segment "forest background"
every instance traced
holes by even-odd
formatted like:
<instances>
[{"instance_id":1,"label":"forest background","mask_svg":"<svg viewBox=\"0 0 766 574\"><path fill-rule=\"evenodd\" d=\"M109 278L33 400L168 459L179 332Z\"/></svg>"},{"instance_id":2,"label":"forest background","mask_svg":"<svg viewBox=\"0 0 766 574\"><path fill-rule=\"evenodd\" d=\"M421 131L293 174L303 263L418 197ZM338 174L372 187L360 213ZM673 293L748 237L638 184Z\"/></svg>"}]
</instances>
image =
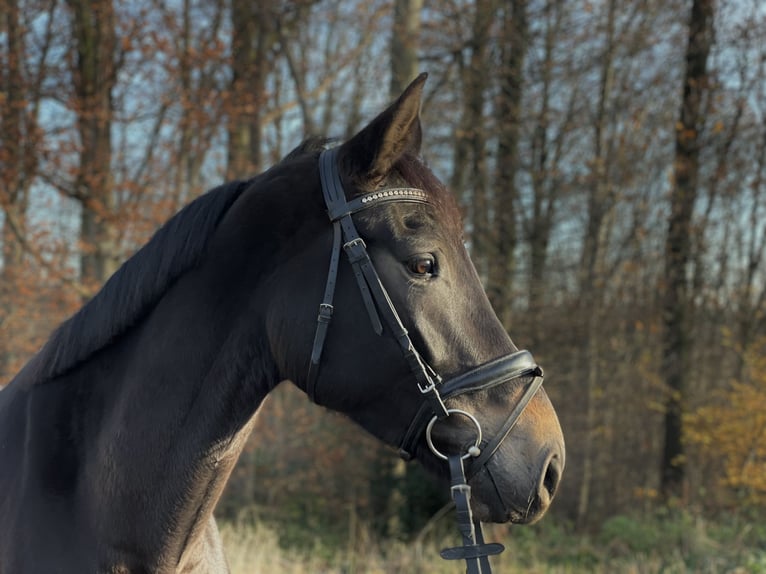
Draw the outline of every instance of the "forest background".
<instances>
[{"instance_id":1,"label":"forest background","mask_svg":"<svg viewBox=\"0 0 766 574\"><path fill-rule=\"evenodd\" d=\"M519 347L531 349L546 371L546 387L559 413L567 444L567 469L549 521L573 540L609 540L613 532L630 551L653 531L644 551L650 554L667 532L656 524L675 523L683 540L699 521L732 528L727 544L749 544L754 553L731 559L766 569L766 231L766 6L759 0L259 0L136 0L0 0L0 385L10 380L59 322L75 311L158 226L185 203L224 180L248 177L276 162L307 135L347 136L373 116L420 71L430 72L423 106L424 156L463 205L469 248L496 310ZM267 403L219 508L220 517L273 525L281 545L367 540L420 541L441 522L446 494L418 469L290 388L280 388Z\"/></svg>"}]
</instances>

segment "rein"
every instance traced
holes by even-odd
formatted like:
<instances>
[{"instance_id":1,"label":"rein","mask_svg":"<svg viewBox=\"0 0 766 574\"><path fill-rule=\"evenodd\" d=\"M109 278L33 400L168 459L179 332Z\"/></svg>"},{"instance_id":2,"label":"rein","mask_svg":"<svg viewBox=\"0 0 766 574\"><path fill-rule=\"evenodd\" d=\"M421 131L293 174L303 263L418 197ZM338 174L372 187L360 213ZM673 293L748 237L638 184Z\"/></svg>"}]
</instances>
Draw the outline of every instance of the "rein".
<instances>
[{"instance_id":1,"label":"rein","mask_svg":"<svg viewBox=\"0 0 766 574\"><path fill-rule=\"evenodd\" d=\"M342 248L350 263L374 332L381 336L386 326L397 341L424 399L405 432L399 447L399 455L406 460L414 458L416 447L424 435L428 446L436 457L448 463L451 479L451 494L456 506L458 526L464 545L443 550L440 555L446 560L466 560L467 574L491 574L488 557L504 551L502 544L484 542L481 524L473 519L470 503L471 488L467 481L486 465L512 430L526 407L543 383L543 372L528 351L522 350L494 359L462 374L445 381L432 369L415 348L378 274L352 219L353 214L389 202L428 204L428 196L423 190L407 187L383 189L347 200L340 176L337 160L337 148L322 151L319 158L320 180L329 219L333 226L333 240L328 275L318 315L307 380L306 392L313 402L317 402L316 389L322 352L334 310L333 302ZM463 410L446 408L445 399L494 387L521 378L532 378L522 396L496 434L489 440L484 439L480 423L473 415ZM451 416L465 416L476 426L476 441L462 454L442 454L434 444L431 435L435 423ZM469 473L465 472L464 461L470 461Z\"/></svg>"}]
</instances>

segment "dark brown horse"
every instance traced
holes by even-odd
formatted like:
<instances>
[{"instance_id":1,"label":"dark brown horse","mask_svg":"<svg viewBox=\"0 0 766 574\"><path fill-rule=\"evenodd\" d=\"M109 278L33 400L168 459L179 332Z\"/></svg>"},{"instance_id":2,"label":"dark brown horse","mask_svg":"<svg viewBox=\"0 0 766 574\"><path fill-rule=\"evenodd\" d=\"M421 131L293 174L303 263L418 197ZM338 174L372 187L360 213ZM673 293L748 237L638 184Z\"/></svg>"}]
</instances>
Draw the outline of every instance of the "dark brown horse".
<instances>
[{"instance_id":1,"label":"dark brown horse","mask_svg":"<svg viewBox=\"0 0 766 574\"><path fill-rule=\"evenodd\" d=\"M444 478L448 467L429 447L449 455L465 452L474 514L483 521L530 523L546 512L564 466L564 444L557 417L543 389L529 386L542 375L526 353L518 351L492 311L462 241L461 219L454 200L418 157L420 141L419 105L424 80L421 76L393 104L350 140L324 155L319 142L306 142L273 168L249 181L230 183L210 191L179 212L107 282L102 291L56 331L44 347L0 394L0 574L224 572L228 570L212 513L249 433L261 401L282 380L290 380L323 405L344 413L382 441L401 448ZM339 256L340 242L349 260Z\"/></svg>"}]
</instances>

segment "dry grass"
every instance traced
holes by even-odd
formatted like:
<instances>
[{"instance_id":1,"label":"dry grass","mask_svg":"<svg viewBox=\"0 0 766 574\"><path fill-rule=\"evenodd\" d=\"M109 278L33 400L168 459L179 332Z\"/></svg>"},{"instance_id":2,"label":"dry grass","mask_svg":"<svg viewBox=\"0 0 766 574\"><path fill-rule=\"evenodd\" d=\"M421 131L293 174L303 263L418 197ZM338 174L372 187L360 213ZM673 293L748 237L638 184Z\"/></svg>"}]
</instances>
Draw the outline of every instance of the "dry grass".
<instances>
[{"instance_id":1,"label":"dry grass","mask_svg":"<svg viewBox=\"0 0 766 574\"><path fill-rule=\"evenodd\" d=\"M373 542L365 532L358 533L349 548L330 550L317 538L312 548L286 549L279 546L279 538L276 532L263 525L231 524L221 524L221 530L231 569L233 574L308 574L394 574L399 573L422 574L458 574L466 570L460 563L443 561L439 556L437 544L407 544L395 541L388 541L381 545ZM509 569L510 564L503 565L504 559L495 557L492 562L499 572L520 572L519 568ZM456 541L446 541L441 547L452 544Z\"/></svg>"},{"instance_id":2,"label":"dry grass","mask_svg":"<svg viewBox=\"0 0 766 574\"><path fill-rule=\"evenodd\" d=\"M651 538L646 539L644 548L640 548L642 531L631 530L631 523L618 523L611 528L619 534L591 538L554 527L513 529L501 526L489 529L486 539L505 543L507 548L504 553L491 559L494 572L505 574L588 574L766 574L766 547L752 541L735 548L736 538L714 540L709 529L689 528L682 523L681 542L670 542L662 531L664 542ZM466 571L463 563L443 561L439 556L439 549L457 543L452 537L407 544L396 541L375 542L366 529L360 527L345 543L347 548L325 546L320 535L304 547L287 549L280 545L277 531L254 521L243 521L237 524L221 523L221 531L233 574L460 574ZM661 530L677 526L673 521L645 524L645 528Z\"/></svg>"}]
</instances>

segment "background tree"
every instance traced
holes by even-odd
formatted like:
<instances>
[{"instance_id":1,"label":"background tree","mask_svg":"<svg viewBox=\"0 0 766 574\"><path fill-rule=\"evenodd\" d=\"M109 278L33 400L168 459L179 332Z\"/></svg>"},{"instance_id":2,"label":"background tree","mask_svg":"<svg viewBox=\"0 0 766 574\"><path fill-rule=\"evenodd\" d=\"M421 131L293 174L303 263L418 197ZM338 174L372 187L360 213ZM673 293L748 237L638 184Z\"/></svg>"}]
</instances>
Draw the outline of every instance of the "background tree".
<instances>
[{"instance_id":1,"label":"background tree","mask_svg":"<svg viewBox=\"0 0 766 574\"><path fill-rule=\"evenodd\" d=\"M114 109L113 94L120 66L115 14L111 0L69 0L74 55L72 65L73 103L79 139L79 158L74 180L65 190L69 196L79 202L81 207L80 236L82 247L80 258L80 281L97 286L104 282L118 267L121 256L118 251L119 231L116 220L117 198L114 192L112 170L112 134Z\"/></svg>"},{"instance_id":2,"label":"background tree","mask_svg":"<svg viewBox=\"0 0 766 574\"><path fill-rule=\"evenodd\" d=\"M495 117L497 128L496 174L493 189L494 224L493 229L493 253L488 270L487 291L492 305L506 328L510 330L513 303L514 277L518 239L517 205L518 199L517 178L519 170L519 142L522 130L523 79L528 37L527 0L513 0L504 4L499 11L502 24L499 33L499 73Z\"/></svg>"},{"instance_id":3,"label":"background tree","mask_svg":"<svg viewBox=\"0 0 766 574\"><path fill-rule=\"evenodd\" d=\"M243 178L258 172L262 162L262 129L261 110L266 98L266 82L270 72L272 55L271 50L276 40L276 32L273 28L277 17L273 2L250 2L246 0L233 0L231 7L232 42L231 83L229 92L228 143L227 178Z\"/></svg>"},{"instance_id":4,"label":"background tree","mask_svg":"<svg viewBox=\"0 0 766 574\"><path fill-rule=\"evenodd\" d=\"M423 0L395 0L393 8L393 24L391 38L390 56L391 60L391 84L389 92L391 97L395 97L403 91L412 79L418 75L420 68L418 60L421 13L423 6Z\"/></svg>"},{"instance_id":5,"label":"background tree","mask_svg":"<svg viewBox=\"0 0 766 574\"><path fill-rule=\"evenodd\" d=\"M29 188L36 166L36 155L30 152L34 147L36 127L36 117L29 109L26 102L27 92L23 68L26 57L23 46L23 28L19 5L15 0L3 0L1 13L2 17L0 29L5 40L2 62L2 74L0 78L0 110L0 167L0 199L3 210L2 243L2 273L0 277L0 329L6 326L13 316L12 292L18 287L24 252L22 245L27 235L26 215ZM8 366L15 365L15 356L18 350L5 345L0 351L0 373L5 373Z\"/></svg>"},{"instance_id":6,"label":"background tree","mask_svg":"<svg viewBox=\"0 0 766 574\"><path fill-rule=\"evenodd\" d=\"M692 255L692 222L699 184L700 133L704 126L703 101L708 91L708 77L707 62L713 41L714 0L693 0L691 11L680 117L676 129L676 142L674 166L674 184L671 194L665 253L665 292L663 306L664 341L662 366L668 389L665 405L665 434L662 461L662 489L665 496L680 496L686 464L684 457L682 419L688 382L691 335L688 315L691 311L687 275L687 268Z\"/></svg>"}]
</instances>

